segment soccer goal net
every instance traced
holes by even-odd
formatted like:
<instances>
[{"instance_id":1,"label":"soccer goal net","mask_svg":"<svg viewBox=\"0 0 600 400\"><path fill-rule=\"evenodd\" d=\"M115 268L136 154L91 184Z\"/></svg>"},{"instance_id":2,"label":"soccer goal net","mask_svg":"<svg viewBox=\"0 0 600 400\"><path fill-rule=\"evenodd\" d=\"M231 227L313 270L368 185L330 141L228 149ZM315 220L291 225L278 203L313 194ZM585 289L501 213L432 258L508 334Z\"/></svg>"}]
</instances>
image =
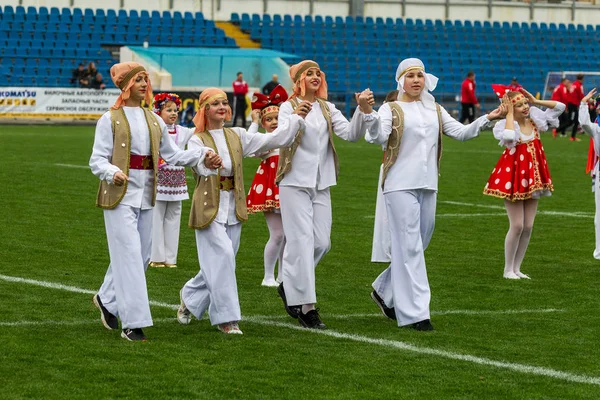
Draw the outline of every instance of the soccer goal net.
<instances>
[{"instance_id":1,"label":"soccer goal net","mask_svg":"<svg viewBox=\"0 0 600 400\"><path fill-rule=\"evenodd\" d=\"M580 71L561 71L559 72L549 72L547 75L542 99L546 99L550 98L555 87L560 84L561 80L565 78L569 79L571 82L575 81L578 75L584 75L583 84L585 93L595 87L600 89L600 72Z\"/></svg>"}]
</instances>

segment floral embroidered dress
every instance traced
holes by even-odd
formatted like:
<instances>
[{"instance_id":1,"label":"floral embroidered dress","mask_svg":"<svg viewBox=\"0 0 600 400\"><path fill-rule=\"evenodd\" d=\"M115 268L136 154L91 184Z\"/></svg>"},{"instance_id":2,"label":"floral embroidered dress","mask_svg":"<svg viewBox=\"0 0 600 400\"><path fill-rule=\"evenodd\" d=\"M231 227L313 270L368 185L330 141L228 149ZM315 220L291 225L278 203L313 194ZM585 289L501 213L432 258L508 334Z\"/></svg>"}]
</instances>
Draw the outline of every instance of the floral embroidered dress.
<instances>
[{"instance_id":1,"label":"floral embroidered dress","mask_svg":"<svg viewBox=\"0 0 600 400\"><path fill-rule=\"evenodd\" d=\"M156 200L163 201L179 201L189 199L188 189L186 179L185 168L180 166L174 166L166 164L161 158L159 164L157 190ZM180 148L184 149L188 141L194 135L194 128L187 128L177 125L169 125L169 135Z\"/></svg>"},{"instance_id":2,"label":"floral embroidered dress","mask_svg":"<svg viewBox=\"0 0 600 400\"><path fill-rule=\"evenodd\" d=\"M535 107L530 107L530 116L534 131L527 135L521 132L519 125L516 121L514 130L505 129L506 120L499 121L493 129L494 135L500 141L499 145L506 147L494 169L484 189L483 194L514 201L532 199L538 199L543 196L550 196L554 189L543 146L540 139L540 132L546 131L551 127L557 127L559 123L558 116L564 111L565 105L559 102L555 108L543 111Z\"/></svg>"}]
</instances>

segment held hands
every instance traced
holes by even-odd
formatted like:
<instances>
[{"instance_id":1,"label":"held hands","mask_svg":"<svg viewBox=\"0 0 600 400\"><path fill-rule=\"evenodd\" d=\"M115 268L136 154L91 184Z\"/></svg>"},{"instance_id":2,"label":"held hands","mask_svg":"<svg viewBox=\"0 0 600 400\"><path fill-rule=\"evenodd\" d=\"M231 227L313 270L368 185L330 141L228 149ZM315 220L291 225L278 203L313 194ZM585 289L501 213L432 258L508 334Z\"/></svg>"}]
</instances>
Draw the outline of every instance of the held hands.
<instances>
[{"instance_id":1,"label":"held hands","mask_svg":"<svg viewBox=\"0 0 600 400\"><path fill-rule=\"evenodd\" d=\"M204 163L207 168L214 169L221 168L222 166L222 160L220 156L214 152L212 151L208 151L205 157L204 162Z\"/></svg>"},{"instance_id":2,"label":"held hands","mask_svg":"<svg viewBox=\"0 0 600 400\"><path fill-rule=\"evenodd\" d=\"M586 103L590 101L592 97L596 94L597 90L598 89L594 88L581 100L582 103Z\"/></svg>"},{"instance_id":3,"label":"held hands","mask_svg":"<svg viewBox=\"0 0 600 400\"><path fill-rule=\"evenodd\" d=\"M129 180L127 175L121 171L117 171L113 176L113 183L117 186L123 186L124 183Z\"/></svg>"},{"instance_id":4,"label":"held hands","mask_svg":"<svg viewBox=\"0 0 600 400\"><path fill-rule=\"evenodd\" d=\"M491 112L487 115L488 120L492 121L493 120L500 119L506 116L507 114L507 106L503 103L497 108Z\"/></svg>"},{"instance_id":5,"label":"held hands","mask_svg":"<svg viewBox=\"0 0 600 400\"><path fill-rule=\"evenodd\" d=\"M360 107L361 111L366 114L370 114L372 111L372 106L375 104L373 92L368 88L360 93L355 93L355 98Z\"/></svg>"},{"instance_id":6,"label":"held hands","mask_svg":"<svg viewBox=\"0 0 600 400\"><path fill-rule=\"evenodd\" d=\"M301 118L305 119L307 115L311 110L312 109L312 105L311 103L307 101L303 101L303 102L299 104L297 108L294 110L294 114L298 114Z\"/></svg>"},{"instance_id":7,"label":"held hands","mask_svg":"<svg viewBox=\"0 0 600 400\"><path fill-rule=\"evenodd\" d=\"M260 112L262 112L258 109L254 109L256 110L252 110L251 114L252 122L258 124L259 124L260 118Z\"/></svg>"},{"instance_id":8,"label":"held hands","mask_svg":"<svg viewBox=\"0 0 600 400\"><path fill-rule=\"evenodd\" d=\"M529 103L530 104L537 104L538 101L531 93L526 90L522 88L519 91L525 96Z\"/></svg>"}]
</instances>

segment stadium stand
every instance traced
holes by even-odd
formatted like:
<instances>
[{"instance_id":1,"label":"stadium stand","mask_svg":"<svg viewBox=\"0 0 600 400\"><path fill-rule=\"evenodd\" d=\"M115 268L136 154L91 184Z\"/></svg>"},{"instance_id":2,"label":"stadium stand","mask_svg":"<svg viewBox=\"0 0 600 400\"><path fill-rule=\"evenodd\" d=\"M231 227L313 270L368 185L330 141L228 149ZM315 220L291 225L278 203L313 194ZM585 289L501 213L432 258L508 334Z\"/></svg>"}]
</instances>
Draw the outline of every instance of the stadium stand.
<instances>
[{"instance_id":1,"label":"stadium stand","mask_svg":"<svg viewBox=\"0 0 600 400\"><path fill-rule=\"evenodd\" d=\"M441 78L436 93L460 93L460 85L469 70L476 72L479 94L489 88L491 83L509 83L513 75L517 75L519 82L532 91L542 91L547 72L566 70L595 70L600 63L600 56L593 46L600 31L600 25L551 24L466 21L349 17L336 17L242 14L233 13L230 20L239 25L242 31L249 32L252 39L261 43L262 47L294 54L317 61L328 75L328 81L331 92L351 92L369 86L373 91L382 93L395 89L394 74L400 60L407 57L420 57L431 72Z\"/></svg>"},{"instance_id":2,"label":"stadium stand","mask_svg":"<svg viewBox=\"0 0 600 400\"><path fill-rule=\"evenodd\" d=\"M215 27L214 21L206 20L201 12L183 14L176 12L141 11L103 10L58 8L34 7L16 7L6 6L0 9L0 86L30 86L69 87L72 70L81 62L86 64L91 61L95 61L98 71L105 75L105 81L108 87L114 87L109 77L108 70L117 60L111 51L123 45L142 45L145 40L151 45L168 46L237 47L233 39L225 36L223 31Z\"/></svg>"},{"instance_id":3,"label":"stadium stand","mask_svg":"<svg viewBox=\"0 0 600 400\"><path fill-rule=\"evenodd\" d=\"M231 21L263 47L317 60L327 73L331 93L348 93L368 86L376 92L384 93L395 88L393 77L400 59L410 56L422 58L430 71L441 77L436 93L459 93L460 84L469 70L476 71L479 94L492 83L507 83L516 74L520 83L533 91L542 91L547 72L565 70L595 71L600 61L600 55L594 48L600 26L564 24L453 21L389 18L241 14L232 13ZM142 45L146 40L151 46L180 47L237 47L235 40L216 27L214 21L205 19L202 13L158 11L137 11L44 7L6 6L0 9L0 86L70 86L71 71L81 62L95 61L99 72L108 78L109 67L118 61L116 50L123 45ZM111 79L104 79L108 86L112 87Z\"/></svg>"}]
</instances>

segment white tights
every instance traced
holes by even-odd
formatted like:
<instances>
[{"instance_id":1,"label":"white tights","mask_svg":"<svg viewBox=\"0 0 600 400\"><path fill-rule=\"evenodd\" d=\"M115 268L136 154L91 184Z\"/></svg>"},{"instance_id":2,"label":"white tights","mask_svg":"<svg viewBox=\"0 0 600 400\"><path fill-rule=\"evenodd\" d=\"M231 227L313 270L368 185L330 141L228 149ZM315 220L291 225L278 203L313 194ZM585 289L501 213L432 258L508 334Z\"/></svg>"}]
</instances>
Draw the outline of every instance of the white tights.
<instances>
[{"instance_id":1,"label":"white tights","mask_svg":"<svg viewBox=\"0 0 600 400\"><path fill-rule=\"evenodd\" d=\"M275 264L279 261L279 267L277 276L277 280L281 281L282 258L285 242L285 238L283 230L281 215L280 213L270 212L265 212L264 214L270 235L269 239L265 246L264 253L264 279L265 281L274 279Z\"/></svg>"},{"instance_id":2,"label":"white tights","mask_svg":"<svg viewBox=\"0 0 600 400\"><path fill-rule=\"evenodd\" d=\"M510 279L529 278L524 274L520 270L530 239L534 221L537 210L538 199L529 199L527 200L513 202L505 199L505 205L509 220L510 226L505 239L505 260L504 277Z\"/></svg>"}]
</instances>

